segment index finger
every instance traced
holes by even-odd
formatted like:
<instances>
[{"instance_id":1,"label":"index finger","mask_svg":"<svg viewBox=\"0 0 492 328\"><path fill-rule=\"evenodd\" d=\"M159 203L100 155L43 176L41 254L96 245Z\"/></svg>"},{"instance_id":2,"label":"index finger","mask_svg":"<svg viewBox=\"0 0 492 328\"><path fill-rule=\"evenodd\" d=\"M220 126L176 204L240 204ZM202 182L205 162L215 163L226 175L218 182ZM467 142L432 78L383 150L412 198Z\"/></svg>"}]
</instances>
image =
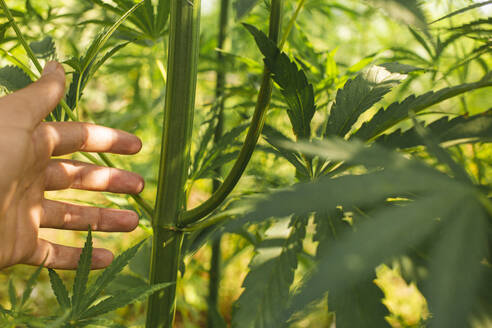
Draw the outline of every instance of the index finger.
<instances>
[{"instance_id":1,"label":"index finger","mask_svg":"<svg viewBox=\"0 0 492 328\"><path fill-rule=\"evenodd\" d=\"M63 67L58 62L49 62L45 67L43 71L42 76L39 80L20 90L0 99L0 114L6 121L14 125L31 129L41 122L57 105L63 97L65 90L65 75Z\"/></svg>"}]
</instances>

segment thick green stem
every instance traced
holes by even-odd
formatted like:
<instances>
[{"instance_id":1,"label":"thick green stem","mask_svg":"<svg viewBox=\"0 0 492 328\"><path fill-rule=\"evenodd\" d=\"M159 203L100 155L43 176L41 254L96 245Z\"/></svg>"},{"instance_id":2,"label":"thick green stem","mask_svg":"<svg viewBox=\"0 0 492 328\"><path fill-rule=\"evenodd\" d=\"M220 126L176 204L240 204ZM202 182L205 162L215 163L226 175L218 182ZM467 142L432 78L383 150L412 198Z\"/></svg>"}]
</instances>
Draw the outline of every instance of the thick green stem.
<instances>
[{"instance_id":1,"label":"thick green stem","mask_svg":"<svg viewBox=\"0 0 492 328\"><path fill-rule=\"evenodd\" d=\"M181 0L171 0L170 41L169 40L168 72L161 152L161 157L155 213L153 220L153 227L154 231L150 275L150 280L152 284L164 282L176 282L180 259L183 234L168 227L178 226L179 213L184 210L185 202L185 183L187 176L192 129L196 84L199 43L200 0L189 1ZM161 293L154 294L149 299L146 327L150 328L163 327L172 327L175 311L176 285Z\"/></svg>"},{"instance_id":2,"label":"thick green stem","mask_svg":"<svg viewBox=\"0 0 492 328\"><path fill-rule=\"evenodd\" d=\"M265 122L267 109L270 103L272 88L272 82L270 78L270 72L265 68L257 102L254 114L244 144L236 161L230 172L218 189L209 199L197 207L182 214L182 219L181 221L184 225L195 222L209 214L220 205L235 187L245 170L250 160L259 138ZM281 28L283 0L272 0L271 9L269 35L270 39L276 43L278 43Z\"/></svg>"},{"instance_id":3,"label":"thick green stem","mask_svg":"<svg viewBox=\"0 0 492 328\"><path fill-rule=\"evenodd\" d=\"M218 318L218 308L219 292L221 276L221 240L220 236L213 240L211 244L212 248L212 254L209 273L210 277L209 282L208 309L208 327L213 328L221 323L216 322ZM218 115L217 127L214 136L214 143L218 143L223 134L224 126L224 108L225 102L224 91L226 80L225 66L223 62L224 56L222 51L217 51L217 58L216 81L216 103ZM230 4L230 0L221 0L217 48L221 50L223 49L227 33L227 29L229 18ZM213 180L213 190L214 192L221 186L218 180ZM216 170L219 175L221 174L221 167Z\"/></svg>"}]
</instances>

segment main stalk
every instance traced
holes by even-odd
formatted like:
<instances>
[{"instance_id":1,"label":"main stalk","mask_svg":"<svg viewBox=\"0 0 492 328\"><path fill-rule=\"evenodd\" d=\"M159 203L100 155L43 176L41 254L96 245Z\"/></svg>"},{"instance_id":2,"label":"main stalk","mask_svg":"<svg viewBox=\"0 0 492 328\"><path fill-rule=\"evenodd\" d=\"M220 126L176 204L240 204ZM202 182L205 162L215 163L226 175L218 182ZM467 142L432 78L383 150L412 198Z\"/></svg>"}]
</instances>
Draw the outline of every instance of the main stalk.
<instances>
[{"instance_id":1,"label":"main stalk","mask_svg":"<svg viewBox=\"0 0 492 328\"><path fill-rule=\"evenodd\" d=\"M179 213L185 209L185 184L187 176L191 139L197 76L197 67L199 47L200 13L200 0L171 0L169 49L168 62L168 69L161 152L157 197L153 223L154 232L151 262L150 281L153 284L164 282L177 282L183 236L175 227L179 226ZM176 285L162 292L152 295L149 299L146 327L151 328L162 327L171 328L174 320L176 297Z\"/></svg>"}]
</instances>

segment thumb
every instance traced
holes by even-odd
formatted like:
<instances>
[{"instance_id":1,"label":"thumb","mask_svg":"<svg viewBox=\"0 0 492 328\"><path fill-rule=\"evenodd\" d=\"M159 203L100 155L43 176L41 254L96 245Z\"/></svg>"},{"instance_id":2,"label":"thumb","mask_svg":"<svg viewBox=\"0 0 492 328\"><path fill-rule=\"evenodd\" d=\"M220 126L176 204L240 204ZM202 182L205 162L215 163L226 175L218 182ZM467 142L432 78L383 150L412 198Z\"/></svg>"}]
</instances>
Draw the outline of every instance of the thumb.
<instances>
[{"instance_id":1,"label":"thumb","mask_svg":"<svg viewBox=\"0 0 492 328\"><path fill-rule=\"evenodd\" d=\"M15 119L17 124L33 127L40 123L57 105L65 94L65 73L62 65L53 61L47 63L43 71L40 79L26 87L0 99L0 108L5 115L10 119Z\"/></svg>"}]
</instances>

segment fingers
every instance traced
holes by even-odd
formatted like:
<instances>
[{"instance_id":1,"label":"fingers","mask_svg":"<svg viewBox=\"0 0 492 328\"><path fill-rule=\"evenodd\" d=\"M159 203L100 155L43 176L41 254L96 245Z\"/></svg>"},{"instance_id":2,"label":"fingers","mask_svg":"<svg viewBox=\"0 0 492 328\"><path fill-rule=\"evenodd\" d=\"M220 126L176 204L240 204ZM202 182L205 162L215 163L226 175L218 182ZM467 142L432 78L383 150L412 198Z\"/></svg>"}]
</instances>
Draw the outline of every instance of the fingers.
<instances>
[{"instance_id":1,"label":"fingers","mask_svg":"<svg viewBox=\"0 0 492 328\"><path fill-rule=\"evenodd\" d=\"M138 225L139 219L137 213L127 210L110 209L82 206L60 202L49 200L43 200L44 213L40 223L40 228L48 228L86 231L90 224L92 231L115 232L126 232L133 231Z\"/></svg>"},{"instance_id":2,"label":"fingers","mask_svg":"<svg viewBox=\"0 0 492 328\"><path fill-rule=\"evenodd\" d=\"M139 138L125 131L108 128L92 124L79 122L52 122L48 123L42 123L40 127L44 141L52 145L52 156L59 156L79 151L96 152L107 152L119 154L134 154L140 151L142 144Z\"/></svg>"},{"instance_id":3,"label":"fingers","mask_svg":"<svg viewBox=\"0 0 492 328\"><path fill-rule=\"evenodd\" d=\"M37 247L33 255L22 264L25 264L39 266L44 262L44 266L48 268L66 270L73 270L77 268L82 249L80 248L71 247L55 244L42 239L38 239ZM91 269L101 269L107 267L112 261L114 257L112 253L108 250L99 248L94 248L92 255L92 262Z\"/></svg>"},{"instance_id":4,"label":"fingers","mask_svg":"<svg viewBox=\"0 0 492 328\"><path fill-rule=\"evenodd\" d=\"M63 67L58 62L49 62L45 67L41 78L27 87L0 99L0 115L11 123L26 128L31 129L41 122L56 106L60 101L64 94L65 90L65 75Z\"/></svg>"},{"instance_id":5,"label":"fingers","mask_svg":"<svg viewBox=\"0 0 492 328\"><path fill-rule=\"evenodd\" d=\"M45 190L60 190L69 188L96 191L104 191L116 193L137 194L143 190L144 186L144 181L142 177L135 173L113 168L102 167L82 162L70 160L51 160L46 171L46 179Z\"/></svg>"}]
</instances>

